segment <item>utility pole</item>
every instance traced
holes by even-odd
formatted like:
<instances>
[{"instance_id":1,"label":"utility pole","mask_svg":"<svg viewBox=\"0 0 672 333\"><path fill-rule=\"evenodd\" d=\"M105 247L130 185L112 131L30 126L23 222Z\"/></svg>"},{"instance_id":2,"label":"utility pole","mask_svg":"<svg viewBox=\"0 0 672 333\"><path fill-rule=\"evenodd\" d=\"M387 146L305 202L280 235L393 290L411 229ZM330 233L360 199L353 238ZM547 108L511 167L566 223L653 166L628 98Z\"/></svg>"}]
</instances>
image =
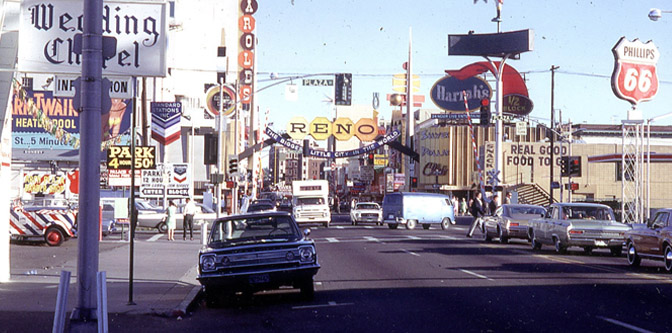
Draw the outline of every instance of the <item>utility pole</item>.
<instances>
[{"instance_id":1,"label":"utility pole","mask_svg":"<svg viewBox=\"0 0 672 333\"><path fill-rule=\"evenodd\" d=\"M98 222L99 218L100 192L98 179L100 174L101 121L102 99L102 76L103 54L102 27L103 0L92 0L83 2L83 18L82 51L80 134L81 135L80 160L79 208L78 221L78 245L77 278L78 292L76 306L71 315L71 326L77 326L83 330L91 330L96 324L97 299L96 294L96 276L99 266Z\"/></svg>"},{"instance_id":2,"label":"utility pole","mask_svg":"<svg viewBox=\"0 0 672 333\"><path fill-rule=\"evenodd\" d=\"M554 85L555 71L560 67L553 65L550 69L552 73L551 84L551 120L550 129L551 127L550 140L551 149L550 158L550 186L549 190L550 196L550 200L549 204L553 204L554 200L553 192L554 172L555 157L554 154L554 139L555 135L554 126L555 120L554 113Z\"/></svg>"},{"instance_id":3,"label":"utility pole","mask_svg":"<svg viewBox=\"0 0 672 333\"><path fill-rule=\"evenodd\" d=\"M409 45L406 79L406 146L413 150L412 137L414 134L415 119L412 110L413 101L412 100L412 28L409 27ZM411 177L413 177L413 173L411 171L411 165L414 163L412 158L409 154L407 157L407 162L405 170L406 172L406 177L405 181L407 190L411 192Z\"/></svg>"}]
</instances>

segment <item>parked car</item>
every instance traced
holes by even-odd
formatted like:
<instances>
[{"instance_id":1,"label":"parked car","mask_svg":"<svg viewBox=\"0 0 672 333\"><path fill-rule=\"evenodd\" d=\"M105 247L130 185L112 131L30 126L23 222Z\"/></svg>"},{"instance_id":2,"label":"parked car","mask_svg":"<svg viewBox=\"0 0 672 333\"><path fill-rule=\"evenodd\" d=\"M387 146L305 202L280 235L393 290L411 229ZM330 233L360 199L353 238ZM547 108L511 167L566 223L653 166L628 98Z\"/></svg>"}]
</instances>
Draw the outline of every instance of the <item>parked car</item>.
<instances>
[{"instance_id":1,"label":"parked car","mask_svg":"<svg viewBox=\"0 0 672 333\"><path fill-rule=\"evenodd\" d=\"M208 237L207 246L199 251L198 279L204 288L207 306L215 306L239 292L252 292L275 289L286 286L300 289L301 294L307 298L312 298L314 293L313 278L320 268L314 242L308 239L309 229L304 230L302 235L292 215L286 212L268 211L257 213L234 215L221 218L215 221Z\"/></svg>"},{"instance_id":2,"label":"parked car","mask_svg":"<svg viewBox=\"0 0 672 333\"><path fill-rule=\"evenodd\" d=\"M255 202L254 202L248 206L247 211L248 213L252 212L256 212L270 210L276 210L276 205L270 202L261 201L257 201Z\"/></svg>"},{"instance_id":3,"label":"parked car","mask_svg":"<svg viewBox=\"0 0 672 333\"><path fill-rule=\"evenodd\" d=\"M642 224L634 225L632 230L626 232L626 256L629 264L634 267L639 266L642 259L646 259L662 261L665 269L668 273L672 273L672 209L663 209L656 212L653 218L645 225Z\"/></svg>"},{"instance_id":4,"label":"parked car","mask_svg":"<svg viewBox=\"0 0 672 333\"><path fill-rule=\"evenodd\" d=\"M166 215L165 210L158 211L152 210L138 210L138 217L137 224L139 227L156 228L161 233L167 232L167 226L165 222ZM216 212L210 208L200 203L196 203L197 210L194 216L194 224L199 225L203 223L207 223L210 225L216 218ZM176 230L183 230L183 211L184 205L178 205L178 213L176 217Z\"/></svg>"},{"instance_id":5,"label":"parked car","mask_svg":"<svg viewBox=\"0 0 672 333\"><path fill-rule=\"evenodd\" d=\"M383 200L383 222L388 224L389 229L395 229L401 224L405 224L407 229L414 229L417 224L421 224L424 229L429 229L432 224L440 224L443 230L448 229L451 224L455 224L455 219L454 212L450 197L445 195L433 193L409 192L395 192L386 194Z\"/></svg>"},{"instance_id":6,"label":"parked car","mask_svg":"<svg viewBox=\"0 0 672 333\"><path fill-rule=\"evenodd\" d=\"M381 206L374 202L361 202L356 204L355 208L350 212L350 216L352 225L357 225L357 223L364 222L374 223L377 225L383 225L382 212Z\"/></svg>"},{"instance_id":7,"label":"parked car","mask_svg":"<svg viewBox=\"0 0 672 333\"><path fill-rule=\"evenodd\" d=\"M541 248L543 244L554 245L557 253L565 253L568 247L577 246L583 248L585 253L589 254L596 248L609 248L613 256L621 255L625 239L625 233L630 230L631 226L616 221L612 209L606 205L586 203L555 203L550 206L544 218L530 220L529 236L532 241L532 248L536 250Z\"/></svg>"},{"instance_id":8,"label":"parked car","mask_svg":"<svg viewBox=\"0 0 672 333\"><path fill-rule=\"evenodd\" d=\"M512 238L529 239L529 220L541 217L545 215L546 211L544 207L536 205L510 204L504 204L495 211L494 216L487 216L483 217L483 233L485 242L489 241L493 238L498 238L501 243L506 243Z\"/></svg>"},{"instance_id":9,"label":"parked car","mask_svg":"<svg viewBox=\"0 0 672 333\"><path fill-rule=\"evenodd\" d=\"M77 211L67 206L24 206L20 204L10 206L9 227L10 238L16 240L43 240L50 246L59 246L65 241L77 235Z\"/></svg>"},{"instance_id":10,"label":"parked car","mask_svg":"<svg viewBox=\"0 0 672 333\"><path fill-rule=\"evenodd\" d=\"M102 210L101 229L102 236L106 236L117 231L114 207L110 204L103 204Z\"/></svg>"}]
</instances>

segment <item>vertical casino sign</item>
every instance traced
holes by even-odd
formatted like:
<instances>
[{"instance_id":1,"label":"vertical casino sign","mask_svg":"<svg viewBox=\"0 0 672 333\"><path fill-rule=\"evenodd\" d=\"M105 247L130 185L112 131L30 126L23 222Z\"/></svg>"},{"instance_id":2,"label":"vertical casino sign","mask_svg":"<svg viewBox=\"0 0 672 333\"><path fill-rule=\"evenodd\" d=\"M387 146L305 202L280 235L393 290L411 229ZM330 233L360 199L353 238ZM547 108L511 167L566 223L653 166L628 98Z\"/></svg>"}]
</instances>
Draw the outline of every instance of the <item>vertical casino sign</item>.
<instances>
[{"instance_id":1,"label":"vertical casino sign","mask_svg":"<svg viewBox=\"0 0 672 333\"><path fill-rule=\"evenodd\" d=\"M257 0L240 0L239 22L240 50L238 55L239 75L239 99L244 109L249 110L251 105L254 82L254 58L255 38L254 34L255 26L255 20L253 16L258 9L258 4Z\"/></svg>"},{"instance_id":2,"label":"vertical casino sign","mask_svg":"<svg viewBox=\"0 0 672 333\"><path fill-rule=\"evenodd\" d=\"M658 50L652 41L644 43L637 39L629 42L625 37L621 37L617 44L612 49L615 59L615 66L612 75L612 89L617 97L628 101L635 106L640 102L652 99L657 93L659 84L657 75L656 66L660 55Z\"/></svg>"}]
</instances>

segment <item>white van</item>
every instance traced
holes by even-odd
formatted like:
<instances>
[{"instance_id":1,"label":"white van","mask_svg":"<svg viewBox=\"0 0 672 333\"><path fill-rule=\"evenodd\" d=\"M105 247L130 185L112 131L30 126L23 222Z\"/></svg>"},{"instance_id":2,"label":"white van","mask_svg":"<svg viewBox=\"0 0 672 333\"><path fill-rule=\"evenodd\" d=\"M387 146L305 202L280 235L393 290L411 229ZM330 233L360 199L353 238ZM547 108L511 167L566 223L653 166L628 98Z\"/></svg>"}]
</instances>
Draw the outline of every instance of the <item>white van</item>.
<instances>
[{"instance_id":1,"label":"white van","mask_svg":"<svg viewBox=\"0 0 672 333\"><path fill-rule=\"evenodd\" d=\"M448 229L451 224L455 224L454 210L450 197L446 195L434 193L408 192L395 192L386 194L383 200L383 222L388 224L389 229L395 229L401 224L405 224L407 229L414 229L418 224L422 225L424 229L429 229L432 224L440 224L443 230Z\"/></svg>"},{"instance_id":2,"label":"white van","mask_svg":"<svg viewBox=\"0 0 672 333\"><path fill-rule=\"evenodd\" d=\"M329 185L326 180L306 180L302 181L293 181L292 186L292 190L293 216L297 223L322 223L325 227L329 227L331 219L330 210L328 203Z\"/></svg>"}]
</instances>

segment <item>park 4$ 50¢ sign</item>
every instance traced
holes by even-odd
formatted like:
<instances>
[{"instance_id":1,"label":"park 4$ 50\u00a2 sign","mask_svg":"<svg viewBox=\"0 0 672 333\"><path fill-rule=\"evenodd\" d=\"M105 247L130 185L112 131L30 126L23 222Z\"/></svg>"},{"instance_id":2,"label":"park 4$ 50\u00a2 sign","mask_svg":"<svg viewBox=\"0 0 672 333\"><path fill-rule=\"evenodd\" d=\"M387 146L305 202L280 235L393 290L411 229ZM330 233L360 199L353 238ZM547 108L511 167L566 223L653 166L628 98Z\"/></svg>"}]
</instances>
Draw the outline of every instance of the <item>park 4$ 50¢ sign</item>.
<instances>
[{"instance_id":1,"label":"park 4$ 50\u00a2 sign","mask_svg":"<svg viewBox=\"0 0 672 333\"><path fill-rule=\"evenodd\" d=\"M131 169L132 162L131 147L129 146L111 146L107 152L107 165L108 169ZM155 148L154 146L135 146L135 169L156 169Z\"/></svg>"},{"instance_id":2,"label":"park 4$ 50\u00a2 sign","mask_svg":"<svg viewBox=\"0 0 672 333\"><path fill-rule=\"evenodd\" d=\"M637 39L629 41L624 37L622 37L612 50L615 58L615 66L612 75L612 89L617 97L628 101L635 105L642 101L646 101L652 99L656 94L658 90L658 79L656 71L656 67L660 54L657 48L652 41L644 43Z\"/></svg>"}]
</instances>

